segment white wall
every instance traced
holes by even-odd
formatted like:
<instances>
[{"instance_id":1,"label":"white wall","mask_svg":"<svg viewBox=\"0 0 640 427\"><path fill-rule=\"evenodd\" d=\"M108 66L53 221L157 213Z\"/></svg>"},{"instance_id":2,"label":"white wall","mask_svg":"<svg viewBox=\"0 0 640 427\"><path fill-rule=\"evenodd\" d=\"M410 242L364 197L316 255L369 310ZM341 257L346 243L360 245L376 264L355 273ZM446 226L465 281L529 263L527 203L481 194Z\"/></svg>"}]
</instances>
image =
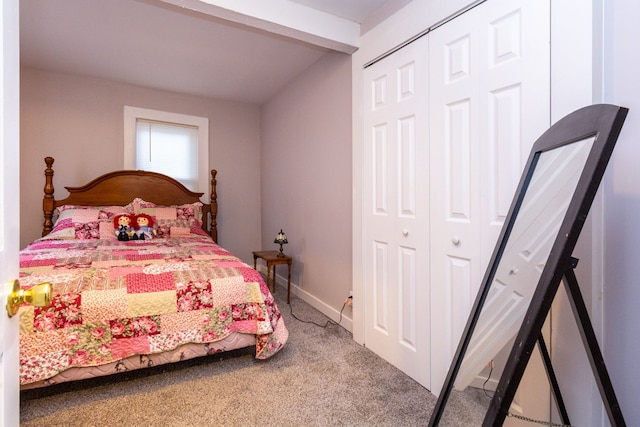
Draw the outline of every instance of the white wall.
<instances>
[{"instance_id":1,"label":"white wall","mask_svg":"<svg viewBox=\"0 0 640 427\"><path fill-rule=\"evenodd\" d=\"M261 116L262 136L261 181L262 207L262 248L275 250L274 237L281 227L285 232L289 242L284 248L286 254L293 256L292 282L295 292L335 320L351 288L351 72L351 56L338 53L327 53L263 107ZM278 274L286 277L286 268L280 267ZM343 314L348 318L352 315L348 308ZM349 318L342 323L350 330Z\"/></svg>"},{"instance_id":2,"label":"white wall","mask_svg":"<svg viewBox=\"0 0 640 427\"><path fill-rule=\"evenodd\" d=\"M630 111L574 255L581 259L576 272L587 306L591 309L590 316L627 425L640 425L640 407L636 404L640 389L637 379L640 369L640 342L637 338L637 326L640 322L639 310L640 296L638 259L640 254L640 228L636 224L637 213L640 208L640 172L637 167L640 150L635 141L640 137L640 86L637 82L640 66L638 55L629 54L637 49L634 42L640 35L640 29L631 17L640 16L639 3L622 0L552 0L553 41L552 46L552 121L585 104L603 102L629 107ZM608 419L568 303L562 287L553 309L554 328L553 361L572 422L577 425L608 426Z\"/></svg>"},{"instance_id":3,"label":"white wall","mask_svg":"<svg viewBox=\"0 0 640 427\"><path fill-rule=\"evenodd\" d=\"M27 68L21 70L21 176L20 183L21 205L21 248L41 235L43 219L42 212L42 200L44 183L44 156L55 157L54 170L55 198L65 198L69 193L62 187L81 185L101 174L123 168L123 106L127 105L194 115L209 118L210 139L209 166L218 170L219 243L246 261L252 263L251 251L260 246L260 126L259 107L252 105L204 98L161 91L92 78L68 75Z\"/></svg>"},{"instance_id":4,"label":"white wall","mask_svg":"<svg viewBox=\"0 0 640 427\"><path fill-rule=\"evenodd\" d=\"M626 107L630 109L605 177L604 185L605 213L604 217L605 233L605 265L604 348L605 358L627 425L640 425L640 406L638 402L640 391L640 206L640 57L637 53L637 41L640 37L640 27L636 19L640 16L640 3L623 0L607 0L605 4L605 101Z\"/></svg>"},{"instance_id":5,"label":"white wall","mask_svg":"<svg viewBox=\"0 0 640 427\"><path fill-rule=\"evenodd\" d=\"M553 0L551 14L552 32L551 57L551 124L577 109L601 101L601 93L598 89L597 81L600 75L599 34L598 29L601 17L592 0ZM552 307L551 326L552 330L550 347L553 365L562 389L563 397L572 422L578 425L599 425L604 414L600 397L564 286L560 285ZM602 337L602 289L603 253L601 240L603 231L602 222L603 203L601 191L594 202L573 254L580 261L575 271L585 303L590 310L591 320L597 335Z\"/></svg>"}]
</instances>

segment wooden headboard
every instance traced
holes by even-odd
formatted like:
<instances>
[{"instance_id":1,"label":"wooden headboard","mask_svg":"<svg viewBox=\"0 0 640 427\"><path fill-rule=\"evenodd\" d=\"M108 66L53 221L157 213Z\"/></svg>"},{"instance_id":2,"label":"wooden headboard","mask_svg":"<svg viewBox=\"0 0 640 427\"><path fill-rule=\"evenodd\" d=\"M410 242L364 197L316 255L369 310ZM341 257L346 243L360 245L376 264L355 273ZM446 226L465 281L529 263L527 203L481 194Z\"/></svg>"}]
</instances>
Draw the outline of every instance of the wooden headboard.
<instances>
[{"instance_id":1,"label":"wooden headboard","mask_svg":"<svg viewBox=\"0 0 640 427\"><path fill-rule=\"evenodd\" d=\"M159 173L137 170L123 170L111 172L103 175L80 187L63 187L70 193L67 198L59 200L54 199L53 170L54 157L46 157L45 182L43 204L44 220L42 237L46 235L53 229L53 213L58 206L67 205L98 206L123 206L129 203L135 198L142 198L143 200L166 206L199 202L204 193L192 192L179 182L171 177ZM211 191L209 204L203 203L203 228L217 243L217 215L216 170L211 170Z\"/></svg>"}]
</instances>

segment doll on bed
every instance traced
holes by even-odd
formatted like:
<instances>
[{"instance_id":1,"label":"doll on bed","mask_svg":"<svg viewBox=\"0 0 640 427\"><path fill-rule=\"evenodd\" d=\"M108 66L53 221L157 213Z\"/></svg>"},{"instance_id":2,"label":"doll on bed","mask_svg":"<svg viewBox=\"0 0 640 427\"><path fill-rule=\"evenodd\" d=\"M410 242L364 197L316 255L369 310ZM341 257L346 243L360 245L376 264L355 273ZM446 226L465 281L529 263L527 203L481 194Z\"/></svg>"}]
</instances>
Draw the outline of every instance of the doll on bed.
<instances>
[{"instance_id":1,"label":"doll on bed","mask_svg":"<svg viewBox=\"0 0 640 427\"><path fill-rule=\"evenodd\" d=\"M142 213L135 216L135 222L134 226L136 230L133 239L136 240L141 240L152 239L157 233L153 227L154 223L154 218L150 215Z\"/></svg>"},{"instance_id":2,"label":"doll on bed","mask_svg":"<svg viewBox=\"0 0 640 427\"><path fill-rule=\"evenodd\" d=\"M120 214L113 217L115 233L119 241L127 241L131 239L135 235L135 231L132 225L135 216L128 214Z\"/></svg>"}]
</instances>

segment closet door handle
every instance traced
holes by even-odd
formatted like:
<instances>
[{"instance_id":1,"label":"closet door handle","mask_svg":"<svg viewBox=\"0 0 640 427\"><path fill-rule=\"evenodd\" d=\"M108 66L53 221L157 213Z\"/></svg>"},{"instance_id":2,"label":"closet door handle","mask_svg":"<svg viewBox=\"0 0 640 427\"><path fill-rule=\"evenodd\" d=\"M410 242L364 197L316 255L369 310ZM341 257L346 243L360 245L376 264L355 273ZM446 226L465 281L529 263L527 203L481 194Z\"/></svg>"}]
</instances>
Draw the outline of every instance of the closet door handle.
<instances>
[{"instance_id":1,"label":"closet door handle","mask_svg":"<svg viewBox=\"0 0 640 427\"><path fill-rule=\"evenodd\" d=\"M452 242L455 246L459 246L461 242L459 238L460 237L454 237L452 238Z\"/></svg>"},{"instance_id":2,"label":"closet door handle","mask_svg":"<svg viewBox=\"0 0 640 427\"><path fill-rule=\"evenodd\" d=\"M409 230L407 229L403 229L402 233L403 235L403 236L407 237L409 234Z\"/></svg>"}]
</instances>

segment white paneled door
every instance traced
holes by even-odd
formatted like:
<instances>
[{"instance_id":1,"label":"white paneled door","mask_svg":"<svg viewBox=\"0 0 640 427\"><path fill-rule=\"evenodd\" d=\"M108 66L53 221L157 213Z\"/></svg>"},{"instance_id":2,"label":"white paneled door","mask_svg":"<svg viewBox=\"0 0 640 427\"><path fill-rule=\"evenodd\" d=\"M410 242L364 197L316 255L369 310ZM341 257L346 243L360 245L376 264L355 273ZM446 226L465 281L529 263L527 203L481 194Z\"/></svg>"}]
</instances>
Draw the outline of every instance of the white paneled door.
<instances>
[{"instance_id":1,"label":"white paneled door","mask_svg":"<svg viewBox=\"0 0 640 427\"><path fill-rule=\"evenodd\" d=\"M429 254L428 198L429 181L428 119L427 38L422 38L364 71L364 94L363 205L364 237L363 248L365 296L365 345L427 388L431 389L430 376Z\"/></svg>"},{"instance_id":2,"label":"white paneled door","mask_svg":"<svg viewBox=\"0 0 640 427\"><path fill-rule=\"evenodd\" d=\"M18 334L19 322L17 316L9 319L5 307L8 293L12 290L11 279L18 279L19 221L18 209L19 205L19 160L19 37L18 0L3 0L0 6L0 32L2 36L0 58L0 303L0 427L18 426L19 422L19 354Z\"/></svg>"},{"instance_id":3,"label":"white paneled door","mask_svg":"<svg viewBox=\"0 0 640 427\"><path fill-rule=\"evenodd\" d=\"M511 201L532 144L549 126L550 68L549 60L550 20L549 1L488 0L364 70L363 195L363 277L365 302L364 325L365 345L436 394L440 391Z\"/></svg>"},{"instance_id":4,"label":"white paneled door","mask_svg":"<svg viewBox=\"0 0 640 427\"><path fill-rule=\"evenodd\" d=\"M437 393L442 385L508 210L532 144L549 127L550 81L549 27L550 21L549 1L490 0L430 33L430 146L431 170L430 209L432 325L439 318L438 326L432 328L432 384Z\"/></svg>"}]
</instances>

